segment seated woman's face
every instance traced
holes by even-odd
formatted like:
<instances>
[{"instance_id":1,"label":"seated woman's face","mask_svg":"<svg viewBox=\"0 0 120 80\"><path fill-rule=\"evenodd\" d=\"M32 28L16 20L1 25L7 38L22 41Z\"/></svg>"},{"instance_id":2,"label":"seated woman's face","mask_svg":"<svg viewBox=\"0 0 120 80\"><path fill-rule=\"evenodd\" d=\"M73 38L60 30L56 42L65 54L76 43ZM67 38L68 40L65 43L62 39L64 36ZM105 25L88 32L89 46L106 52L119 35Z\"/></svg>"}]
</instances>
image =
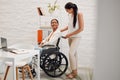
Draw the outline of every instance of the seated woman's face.
<instances>
[{"instance_id":1,"label":"seated woman's face","mask_svg":"<svg viewBox=\"0 0 120 80\"><path fill-rule=\"evenodd\" d=\"M51 23L52 30L53 29L57 29L59 24L58 23L56 20L52 20Z\"/></svg>"}]
</instances>

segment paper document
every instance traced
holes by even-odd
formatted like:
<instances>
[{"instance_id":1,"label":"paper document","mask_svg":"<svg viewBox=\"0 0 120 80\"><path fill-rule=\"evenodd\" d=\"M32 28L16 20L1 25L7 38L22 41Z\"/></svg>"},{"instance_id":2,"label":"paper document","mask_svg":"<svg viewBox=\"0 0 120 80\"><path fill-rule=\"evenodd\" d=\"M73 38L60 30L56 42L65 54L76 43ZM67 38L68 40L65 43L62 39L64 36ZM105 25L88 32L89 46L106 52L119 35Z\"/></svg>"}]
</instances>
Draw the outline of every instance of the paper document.
<instances>
[{"instance_id":1,"label":"paper document","mask_svg":"<svg viewBox=\"0 0 120 80\"><path fill-rule=\"evenodd\" d=\"M21 49L17 49L19 50L12 50L13 53L20 54L29 53L29 50Z\"/></svg>"}]
</instances>

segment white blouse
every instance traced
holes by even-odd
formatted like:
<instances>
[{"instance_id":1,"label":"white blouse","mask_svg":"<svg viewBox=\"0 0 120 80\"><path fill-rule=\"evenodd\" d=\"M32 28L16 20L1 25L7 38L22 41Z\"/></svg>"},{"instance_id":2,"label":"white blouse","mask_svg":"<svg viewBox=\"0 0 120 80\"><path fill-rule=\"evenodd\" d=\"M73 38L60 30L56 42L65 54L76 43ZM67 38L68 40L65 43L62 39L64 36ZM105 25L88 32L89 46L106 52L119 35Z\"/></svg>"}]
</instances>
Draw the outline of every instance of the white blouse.
<instances>
[{"instance_id":1,"label":"white blouse","mask_svg":"<svg viewBox=\"0 0 120 80\"><path fill-rule=\"evenodd\" d=\"M74 29L73 24L73 17L70 13L69 17L68 28L68 33L69 33L76 31L79 27L78 20L78 16L77 14L77 19L76 24ZM80 33L76 34L70 37L80 37Z\"/></svg>"},{"instance_id":2,"label":"white blouse","mask_svg":"<svg viewBox=\"0 0 120 80\"><path fill-rule=\"evenodd\" d=\"M49 36L46 38L44 38L46 39L42 41L45 42L44 45L56 45L58 38L61 37L62 34L60 30L58 28L55 32L51 32Z\"/></svg>"}]
</instances>

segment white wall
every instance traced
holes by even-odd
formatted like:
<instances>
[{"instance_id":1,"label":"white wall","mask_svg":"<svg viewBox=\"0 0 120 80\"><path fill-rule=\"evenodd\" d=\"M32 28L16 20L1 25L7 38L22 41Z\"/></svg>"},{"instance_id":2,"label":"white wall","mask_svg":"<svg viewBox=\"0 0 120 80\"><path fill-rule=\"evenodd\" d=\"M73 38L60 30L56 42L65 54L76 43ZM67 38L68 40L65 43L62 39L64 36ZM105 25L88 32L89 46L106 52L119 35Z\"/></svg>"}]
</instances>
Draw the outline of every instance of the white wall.
<instances>
[{"instance_id":1,"label":"white wall","mask_svg":"<svg viewBox=\"0 0 120 80\"><path fill-rule=\"evenodd\" d=\"M95 73L94 80L120 80L120 8L119 10L120 4L119 6L120 0L100 0L96 3L98 3L98 19L97 23L98 21L97 34L97 41L96 39L97 46L95 67Z\"/></svg>"},{"instance_id":2,"label":"white wall","mask_svg":"<svg viewBox=\"0 0 120 80\"><path fill-rule=\"evenodd\" d=\"M51 3L56 0L43 0L45 1L39 0L9 0L11 1L5 0L0 0L0 36L3 36L8 38L8 44L10 45L19 42L26 42L30 44L35 44L36 42L36 31L39 27L39 17L37 11L37 7L42 7L45 11L48 9L46 9L49 2L51 2ZM79 54L79 65L93 66L94 62L95 50L95 44L96 20L96 0L58 0L58 4L60 5L59 13L56 14L57 17L59 17L60 23L61 28L67 25L67 14L64 9L64 6L66 2L70 1L75 2L78 6L80 11L82 11L84 15L85 27L83 34L82 32L82 37L79 48L78 52ZM68 54L68 45L66 40L63 40L64 43L62 43L62 48L63 53Z\"/></svg>"},{"instance_id":3,"label":"white wall","mask_svg":"<svg viewBox=\"0 0 120 80\"><path fill-rule=\"evenodd\" d=\"M39 25L38 21L39 17L38 19L37 9L38 1L36 0L10 0L12 1L4 0L0 0L0 36L3 36L8 38L8 43L9 45L19 42L23 42L23 41L33 44L36 42L36 31L38 28L38 23Z\"/></svg>"}]
</instances>

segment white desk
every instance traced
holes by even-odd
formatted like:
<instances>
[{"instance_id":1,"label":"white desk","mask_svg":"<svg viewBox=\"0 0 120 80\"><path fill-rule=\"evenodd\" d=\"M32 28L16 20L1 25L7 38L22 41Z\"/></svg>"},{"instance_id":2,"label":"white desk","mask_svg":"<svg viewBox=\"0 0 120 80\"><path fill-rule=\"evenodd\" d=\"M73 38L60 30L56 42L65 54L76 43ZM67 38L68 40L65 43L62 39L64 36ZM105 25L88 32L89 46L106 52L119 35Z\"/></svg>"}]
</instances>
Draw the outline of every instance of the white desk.
<instances>
[{"instance_id":1,"label":"white desk","mask_svg":"<svg viewBox=\"0 0 120 80\"><path fill-rule=\"evenodd\" d=\"M40 69L39 64L40 66L39 60L40 62L39 57L39 55L40 57L39 52L38 50L29 50L28 53L22 54L15 54L8 52L7 52L0 50L0 58L3 62L8 61L12 61L13 63L13 72L12 70L13 74L13 80L16 80L16 65L17 61L18 61L31 57L36 56L34 55L38 55L38 56L37 56L38 58L37 67L38 65L37 70L37 77L38 79L36 80L40 80L40 74L39 76L40 72Z\"/></svg>"}]
</instances>

